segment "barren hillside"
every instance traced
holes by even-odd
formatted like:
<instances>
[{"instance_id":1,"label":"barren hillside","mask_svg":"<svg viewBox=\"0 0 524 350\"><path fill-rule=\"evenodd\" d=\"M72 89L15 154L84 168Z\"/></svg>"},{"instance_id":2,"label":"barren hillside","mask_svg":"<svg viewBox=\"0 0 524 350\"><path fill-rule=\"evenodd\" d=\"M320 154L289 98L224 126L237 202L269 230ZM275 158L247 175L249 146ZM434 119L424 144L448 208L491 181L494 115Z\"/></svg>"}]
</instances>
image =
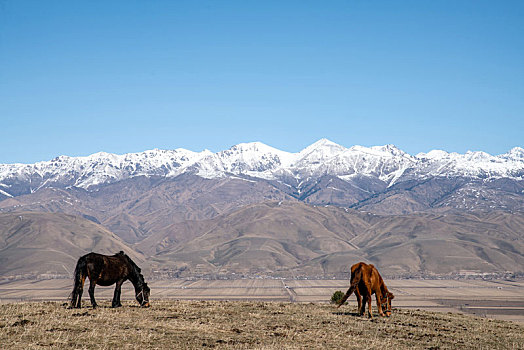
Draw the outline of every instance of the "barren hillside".
<instances>
[{"instance_id":1,"label":"barren hillside","mask_svg":"<svg viewBox=\"0 0 524 350\"><path fill-rule=\"evenodd\" d=\"M108 254L113 254L122 250L138 262L144 262L146 257L130 248L115 235L103 227L84 218L63 214L24 212L14 214L0 214L0 275L4 277L18 276L37 277L72 276L78 257L92 251Z\"/></svg>"}]
</instances>

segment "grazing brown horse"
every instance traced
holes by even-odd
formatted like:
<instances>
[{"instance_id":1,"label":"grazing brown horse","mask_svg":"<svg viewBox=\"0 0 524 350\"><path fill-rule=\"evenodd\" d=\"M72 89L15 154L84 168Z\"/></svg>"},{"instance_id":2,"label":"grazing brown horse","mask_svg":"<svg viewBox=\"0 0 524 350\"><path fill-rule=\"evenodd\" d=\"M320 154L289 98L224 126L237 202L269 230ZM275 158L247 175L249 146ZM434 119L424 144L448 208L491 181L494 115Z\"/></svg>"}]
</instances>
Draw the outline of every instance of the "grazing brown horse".
<instances>
[{"instance_id":1,"label":"grazing brown horse","mask_svg":"<svg viewBox=\"0 0 524 350\"><path fill-rule=\"evenodd\" d=\"M371 264L361 262L351 266L351 279L350 286L343 298L338 304L338 308L348 299L354 291L357 298L359 312L361 316L365 313L365 304L368 303L368 314L371 319L372 317L371 296L375 293L378 310L381 316L391 316L391 300L395 297L387 288L377 269ZM385 308L385 315L383 311Z\"/></svg>"},{"instance_id":2,"label":"grazing brown horse","mask_svg":"<svg viewBox=\"0 0 524 350\"><path fill-rule=\"evenodd\" d=\"M80 308L84 284L86 277L90 279L89 293L92 306L96 309L97 305L94 295L95 285L108 286L116 283L116 286L112 303L112 307L118 307L122 306L120 302L121 289L122 283L129 279L134 284L136 301L143 307L149 307L149 301L150 289L145 282L140 268L122 251L112 256L108 256L95 253L90 253L79 258L75 268L74 279L74 286L71 298L70 308Z\"/></svg>"}]
</instances>

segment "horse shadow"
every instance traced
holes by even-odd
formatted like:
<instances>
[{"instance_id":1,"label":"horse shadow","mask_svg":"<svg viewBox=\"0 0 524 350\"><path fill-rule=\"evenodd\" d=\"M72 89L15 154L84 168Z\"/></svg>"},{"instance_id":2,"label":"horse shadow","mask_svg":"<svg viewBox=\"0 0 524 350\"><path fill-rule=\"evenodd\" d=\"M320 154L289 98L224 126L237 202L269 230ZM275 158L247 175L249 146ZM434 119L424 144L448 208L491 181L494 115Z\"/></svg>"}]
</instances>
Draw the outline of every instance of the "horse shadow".
<instances>
[{"instance_id":1,"label":"horse shadow","mask_svg":"<svg viewBox=\"0 0 524 350\"><path fill-rule=\"evenodd\" d=\"M341 316L352 316L359 317L361 316L360 313L356 312L352 312L348 311L344 312L345 311L336 311L331 313L334 315Z\"/></svg>"},{"instance_id":2,"label":"horse shadow","mask_svg":"<svg viewBox=\"0 0 524 350\"><path fill-rule=\"evenodd\" d=\"M85 306L78 308L70 306L69 303L65 303L63 304L62 304L66 309L71 310L78 310L83 309L87 310L106 309L111 309L116 310L121 309L124 307L114 308L113 306L102 304L97 304L96 309L91 306ZM125 305L125 308L129 308L133 309L134 308L139 309L144 308L138 305Z\"/></svg>"}]
</instances>

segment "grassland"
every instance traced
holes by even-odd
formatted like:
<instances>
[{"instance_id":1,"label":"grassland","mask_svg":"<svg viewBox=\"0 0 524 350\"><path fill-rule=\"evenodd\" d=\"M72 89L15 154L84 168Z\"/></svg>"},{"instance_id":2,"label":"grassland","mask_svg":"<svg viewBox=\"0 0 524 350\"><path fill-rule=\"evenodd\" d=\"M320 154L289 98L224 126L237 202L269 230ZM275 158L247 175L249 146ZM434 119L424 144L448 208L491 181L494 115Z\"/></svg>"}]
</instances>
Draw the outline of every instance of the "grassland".
<instances>
[{"instance_id":1,"label":"grassland","mask_svg":"<svg viewBox=\"0 0 524 350\"><path fill-rule=\"evenodd\" d=\"M340 309L325 303L303 303L275 302L156 300L150 309L140 308L131 301L125 302L123 308L111 309L108 301L103 301L100 308L67 309L62 302L20 302L0 305L0 344L9 349L45 348L108 349L116 348L137 349L161 349L224 348L247 349L321 349L346 349L351 348L386 349L522 349L524 345L524 326L516 323L472 317L460 314L435 313L426 311L397 309L391 318L382 318L375 315L374 319L356 316L354 307L350 306Z\"/></svg>"},{"instance_id":2,"label":"grassland","mask_svg":"<svg viewBox=\"0 0 524 350\"><path fill-rule=\"evenodd\" d=\"M484 281L480 280L386 280L386 284L395 295L394 306L404 309L464 313L504 320L516 321L524 324L524 280L507 281L503 280ZM312 302L316 303L327 302L335 290L347 290L349 282L345 280L275 280L267 279L223 280L190 280L177 279L149 281L152 291L151 300L218 300L300 302ZM68 279L58 280L25 280L0 283L0 304L24 301L54 301L65 302L72 288L72 281ZM98 300L108 300L112 298L114 287L97 287L95 293ZM133 292L131 283L127 282L123 286L123 299L133 300ZM349 305L356 305L355 299L351 297ZM88 304L86 289L83 297Z\"/></svg>"}]
</instances>

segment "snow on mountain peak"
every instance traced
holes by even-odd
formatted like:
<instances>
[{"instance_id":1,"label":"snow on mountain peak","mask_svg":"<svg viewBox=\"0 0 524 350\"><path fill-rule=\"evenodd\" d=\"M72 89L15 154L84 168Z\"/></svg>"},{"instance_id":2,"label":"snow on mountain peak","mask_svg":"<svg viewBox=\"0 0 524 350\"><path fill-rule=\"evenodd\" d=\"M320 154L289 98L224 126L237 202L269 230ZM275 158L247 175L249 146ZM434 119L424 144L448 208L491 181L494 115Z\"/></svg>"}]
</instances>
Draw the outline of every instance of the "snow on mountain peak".
<instances>
[{"instance_id":1,"label":"snow on mountain peak","mask_svg":"<svg viewBox=\"0 0 524 350\"><path fill-rule=\"evenodd\" d=\"M271 173L280 168L289 166L292 162L294 158L293 154L283 151L277 149L260 142L254 142L250 143L242 143L234 146L227 150L219 152L209 157L208 165L215 161L218 168L225 172L237 174L244 174L257 177L268 178L272 177Z\"/></svg>"},{"instance_id":2,"label":"snow on mountain peak","mask_svg":"<svg viewBox=\"0 0 524 350\"><path fill-rule=\"evenodd\" d=\"M454 153L450 153L438 150L434 150L427 153L420 153L415 157L423 162L418 166L417 174L426 174L426 176L464 176L486 178L497 178L501 177L518 178L523 178L524 172L524 157L519 159L519 150L514 148L513 150L505 154L498 156L494 156L482 151L468 151L464 154Z\"/></svg>"},{"instance_id":3,"label":"snow on mountain peak","mask_svg":"<svg viewBox=\"0 0 524 350\"><path fill-rule=\"evenodd\" d=\"M322 138L304 149L304 150L300 152L306 152L306 153L313 150L325 149L336 150L342 150L346 149L346 148L325 138Z\"/></svg>"},{"instance_id":4,"label":"snow on mountain peak","mask_svg":"<svg viewBox=\"0 0 524 350\"><path fill-rule=\"evenodd\" d=\"M389 145L379 146L374 146L370 148L371 150L376 151L380 153L380 156L393 157L412 157L406 153L395 146L391 144L387 144Z\"/></svg>"},{"instance_id":5,"label":"snow on mountain peak","mask_svg":"<svg viewBox=\"0 0 524 350\"><path fill-rule=\"evenodd\" d=\"M324 138L318 141L307 147L298 153L298 157L301 162L318 162L335 157L342 152L346 150L346 148L342 146Z\"/></svg>"},{"instance_id":6,"label":"snow on mountain peak","mask_svg":"<svg viewBox=\"0 0 524 350\"><path fill-rule=\"evenodd\" d=\"M31 189L55 183L86 188L100 184L113 182L136 176L163 176L172 177L189 172L208 178L224 177L229 174L242 175L272 180L276 180L288 177L303 178L327 174L345 179L358 175L374 177L390 185L401 180L404 176L417 177L440 176L504 177L524 179L524 150L517 146L504 155L493 156L484 152L450 153L440 150L434 150L427 153L421 153L414 157L391 145L367 147L360 146L344 147L326 139L322 139L296 153L291 153L279 150L260 142L240 143L227 150L215 153L208 150L195 152L184 149L164 150L155 149L142 152L119 155L104 152L100 152L84 157L59 156L52 160L29 164L0 164L0 184L17 184L29 181Z\"/></svg>"},{"instance_id":7,"label":"snow on mountain peak","mask_svg":"<svg viewBox=\"0 0 524 350\"><path fill-rule=\"evenodd\" d=\"M501 157L512 160L517 161L524 161L524 149L520 147L513 147L508 153L501 155Z\"/></svg>"},{"instance_id":8,"label":"snow on mountain peak","mask_svg":"<svg viewBox=\"0 0 524 350\"><path fill-rule=\"evenodd\" d=\"M494 157L489 154L485 152L479 151L467 151L465 155L467 159L475 161L488 161L494 158Z\"/></svg>"},{"instance_id":9,"label":"snow on mountain peak","mask_svg":"<svg viewBox=\"0 0 524 350\"><path fill-rule=\"evenodd\" d=\"M421 159L443 159L448 158L450 157L450 153L447 152L442 150L433 150L427 153L420 153L416 155L416 158Z\"/></svg>"},{"instance_id":10,"label":"snow on mountain peak","mask_svg":"<svg viewBox=\"0 0 524 350\"><path fill-rule=\"evenodd\" d=\"M248 155L246 154L253 155L266 155L270 154L277 155L287 155L288 153L277 149L260 142L253 142L249 143L241 143L233 146L228 150L220 152L218 154L235 154L233 153Z\"/></svg>"}]
</instances>

